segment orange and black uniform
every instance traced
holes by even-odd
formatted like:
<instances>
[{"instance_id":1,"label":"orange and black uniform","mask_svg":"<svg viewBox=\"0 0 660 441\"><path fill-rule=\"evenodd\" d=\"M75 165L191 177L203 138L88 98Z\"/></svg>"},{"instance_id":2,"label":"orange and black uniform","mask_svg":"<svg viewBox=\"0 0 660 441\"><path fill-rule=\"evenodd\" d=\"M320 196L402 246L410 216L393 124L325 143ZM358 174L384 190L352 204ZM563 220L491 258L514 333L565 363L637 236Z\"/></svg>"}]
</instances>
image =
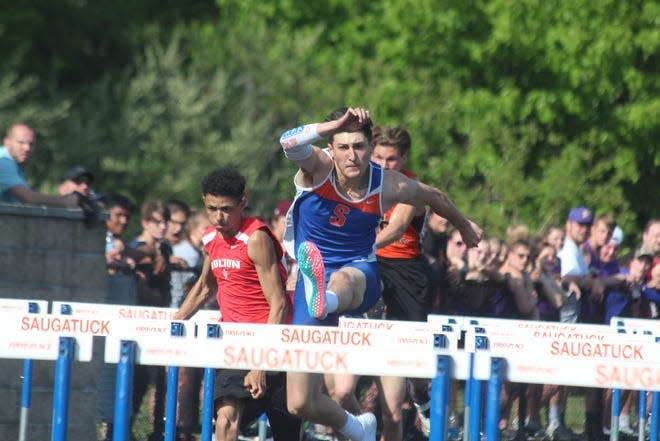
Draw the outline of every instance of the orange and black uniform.
<instances>
[{"instance_id":1,"label":"orange and black uniform","mask_svg":"<svg viewBox=\"0 0 660 441\"><path fill-rule=\"evenodd\" d=\"M387 309L386 315L389 320L425 321L430 310L432 298L428 264L421 250L422 233L425 223L425 214L413 218L400 239L384 247L377 250L376 254L383 285L382 296ZM384 214L383 223L388 222L395 205ZM404 169L402 173L412 179L416 179L416 174Z\"/></svg>"}]
</instances>

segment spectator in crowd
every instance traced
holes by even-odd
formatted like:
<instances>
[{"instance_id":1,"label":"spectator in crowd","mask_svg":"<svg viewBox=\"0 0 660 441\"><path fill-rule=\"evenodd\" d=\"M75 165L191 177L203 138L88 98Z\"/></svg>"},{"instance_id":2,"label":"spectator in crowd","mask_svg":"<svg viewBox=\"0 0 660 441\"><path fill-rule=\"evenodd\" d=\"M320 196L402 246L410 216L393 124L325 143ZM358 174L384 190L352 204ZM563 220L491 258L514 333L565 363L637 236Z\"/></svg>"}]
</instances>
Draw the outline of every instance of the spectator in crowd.
<instances>
[{"instance_id":1,"label":"spectator in crowd","mask_svg":"<svg viewBox=\"0 0 660 441\"><path fill-rule=\"evenodd\" d=\"M464 241L471 247L479 242L481 230L466 218L442 192L391 170L384 170L369 161L371 154L371 120L368 110L360 108L341 108L331 113L324 122L301 127L285 132L280 139L285 155L300 168L294 179L297 190L291 225L284 234L291 252L297 251L297 259L303 280L298 282L294 299L294 324L336 325L341 312L364 313L374 305L380 296L380 284L374 249L376 234L382 213L398 202L428 207L460 228ZM350 439L375 441L376 420L373 414L366 413L357 417L343 410L321 391L322 377L316 374L288 372L288 401L290 410L303 418L332 427ZM325 151L311 145L326 136L330 143Z\"/></svg>"},{"instance_id":2,"label":"spectator in crowd","mask_svg":"<svg viewBox=\"0 0 660 441\"><path fill-rule=\"evenodd\" d=\"M94 175L82 166L74 166L66 171L58 188L58 192L62 196L77 192L86 197L90 197L93 193L91 187L95 180Z\"/></svg>"},{"instance_id":3,"label":"spectator in crowd","mask_svg":"<svg viewBox=\"0 0 660 441\"><path fill-rule=\"evenodd\" d=\"M211 224L203 238L206 251L201 275L188 294L185 300L175 315L175 319L188 319L205 304L209 296L216 293L222 321L231 322L280 324L290 322L290 302L284 291L286 272L283 262L283 251L279 242L265 224L256 218L244 214L248 201L245 189L245 178L235 170L225 168L212 171L203 179L202 186L204 204ZM215 397L216 419L216 440L236 441L240 427L250 423L263 412L267 413L275 441L298 440L300 436L300 420L289 413L286 406L286 375L282 373L268 373L256 370L246 371L223 369L217 371Z\"/></svg>"},{"instance_id":4,"label":"spectator in crowd","mask_svg":"<svg viewBox=\"0 0 660 441\"><path fill-rule=\"evenodd\" d=\"M62 196L44 194L31 189L25 178L23 170L33 155L36 147L36 134L28 125L21 123L16 123L9 128L4 138L4 145L0 147L0 202L7 203L19 203L35 205L44 205L71 208L78 207L79 197L73 194Z\"/></svg>"},{"instance_id":5,"label":"spectator in crowd","mask_svg":"<svg viewBox=\"0 0 660 441\"><path fill-rule=\"evenodd\" d=\"M444 252L446 248L447 236L447 230L449 226L449 222L444 218L432 212L428 211L426 217L427 221L425 231L424 229L422 248L424 254L432 265L435 261L444 259ZM439 263L444 264L444 262Z\"/></svg>"},{"instance_id":6,"label":"spectator in crowd","mask_svg":"<svg viewBox=\"0 0 660 441\"><path fill-rule=\"evenodd\" d=\"M585 260L581 247L587 240L590 229L593 222L593 214L588 208L580 206L570 210L566 224L566 236L564 245L559 254L561 265L562 286L569 291L569 295L560 311L560 321L567 323L575 323L579 319L581 302L590 301L596 303L602 303L604 290L598 278L591 277L589 268ZM585 392L585 433L588 441L599 441L603 438L602 427L602 406L598 391L588 388ZM552 432L554 438L572 437L565 425L563 424Z\"/></svg>"},{"instance_id":7,"label":"spectator in crowd","mask_svg":"<svg viewBox=\"0 0 660 441\"><path fill-rule=\"evenodd\" d=\"M187 203L177 199L169 199L166 204L170 215L165 237L172 248L169 264L171 275L170 308L179 308L186 294L190 288L195 283L201 269L202 255L200 249L194 246L190 240L189 218L191 211ZM177 441L194 441L193 432L198 423L199 407L199 393L203 369L181 367L179 368L176 422Z\"/></svg>"},{"instance_id":8,"label":"spectator in crowd","mask_svg":"<svg viewBox=\"0 0 660 441\"><path fill-rule=\"evenodd\" d=\"M513 243L520 242L530 242L530 236L529 227L524 224L520 224L512 224L506 228L504 243L510 248ZM507 255L509 251L507 248Z\"/></svg>"},{"instance_id":9,"label":"spectator in crowd","mask_svg":"<svg viewBox=\"0 0 660 441\"><path fill-rule=\"evenodd\" d=\"M656 258L660 256L660 219L651 219L646 225L643 232L642 237L642 242L640 249L645 252Z\"/></svg>"},{"instance_id":10,"label":"spectator in crowd","mask_svg":"<svg viewBox=\"0 0 660 441\"><path fill-rule=\"evenodd\" d=\"M610 240L614 228L616 224L613 216L605 214L595 217L589 233L588 238L580 247L593 279L605 275L600 273L601 268L600 259L600 251L603 246L607 245ZM604 296L595 296L591 295L582 298L579 316L580 322L596 324L602 324L604 320L606 300ZM605 279L601 282L604 295L604 287ZM614 271L618 271L617 267Z\"/></svg>"},{"instance_id":11,"label":"spectator in crowd","mask_svg":"<svg viewBox=\"0 0 660 441\"><path fill-rule=\"evenodd\" d=\"M423 239L422 248L423 254L429 264L429 272L430 282L433 292L432 306L430 312L435 313L440 313L441 301L447 296L442 291L445 282L447 263L446 251L448 236L447 232L449 223L446 219L432 212L427 210L427 221L426 228L423 232Z\"/></svg>"},{"instance_id":12,"label":"spectator in crowd","mask_svg":"<svg viewBox=\"0 0 660 441\"><path fill-rule=\"evenodd\" d=\"M643 295L645 275L652 262L652 256L639 248L634 254L628 268L622 267L620 268L616 259L618 248L623 238L622 232L616 227L608 244L601 248L600 257L600 276L609 278L606 284L606 297L605 324L609 325L613 317L631 317L635 316ZM622 405L619 414L619 435L630 438L637 436L630 422L630 410L638 395L634 391L624 390L621 395ZM611 390L607 389L604 393L603 418L603 432L609 435L610 427Z\"/></svg>"},{"instance_id":13,"label":"spectator in crowd","mask_svg":"<svg viewBox=\"0 0 660 441\"><path fill-rule=\"evenodd\" d=\"M134 213L136 209L135 204L125 196L118 194L107 194L104 199L104 204L108 214L108 218L106 222L106 246L105 250L108 273L112 275L118 272L132 272L135 268L136 263L134 259L127 255L124 234L128 226L130 218ZM131 302L135 302L134 298Z\"/></svg>"},{"instance_id":14,"label":"spectator in crowd","mask_svg":"<svg viewBox=\"0 0 660 441\"><path fill-rule=\"evenodd\" d=\"M498 271L504 276L505 284L503 289L498 291L492 299L493 311L493 317L537 320L539 316L537 305L538 301L538 295L527 270L530 257L530 248L528 242L523 240L518 240L509 246L507 258Z\"/></svg>"},{"instance_id":15,"label":"spectator in crowd","mask_svg":"<svg viewBox=\"0 0 660 441\"><path fill-rule=\"evenodd\" d=\"M616 224L614 217L608 214L604 214L596 217L591 227L589 236L582 246L582 249L585 256L585 261L590 268L597 268L599 263L600 248L608 244Z\"/></svg>"},{"instance_id":16,"label":"spectator in crowd","mask_svg":"<svg viewBox=\"0 0 660 441\"><path fill-rule=\"evenodd\" d=\"M539 320L557 322L559 318L559 309L563 306L565 299L565 294L560 284L558 271L554 271L559 262L556 256L558 242L554 245L547 242L542 237L537 239L532 250L532 257L533 265L530 274L535 289L538 294L538 300ZM546 432L551 438L555 429L560 425L559 418L559 403L562 391L557 385L546 385L528 384L527 389L527 411L525 427L527 434L536 437L543 436ZM544 431L541 425L540 410L544 405L548 405L548 424ZM560 233L561 242L563 245L563 231L560 227L556 232Z\"/></svg>"},{"instance_id":17,"label":"spectator in crowd","mask_svg":"<svg viewBox=\"0 0 660 441\"><path fill-rule=\"evenodd\" d=\"M463 240L460 231L451 226L447 230L448 239L446 243L444 273L442 284L438 288L438 292L433 309L433 313L450 314L456 314L460 308L460 304L463 302L460 286L465 277L467 270L467 246Z\"/></svg>"},{"instance_id":18,"label":"spectator in crowd","mask_svg":"<svg viewBox=\"0 0 660 441\"><path fill-rule=\"evenodd\" d=\"M565 231L563 227L559 225L550 225L546 230L543 237L543 241L553 246L558 253L563 247L565 239Z\"/></svg>"},{"instance_id":19,"label":"spectator in crowd","mask_svg":"<svg viewBox=\"0 0 660 441\"><path fill-rule=\"evenodd\" d=\"M130 219L136 208L133 202L125 196L115 193L106 195L104 203L108 214L106 225L105 253L106 257L107 271L106 304L134 305L137 301L136 285L134 269L135 265L134 259L128 256L124 239L124 235ZM102 441L111 441L113 437L113 424L114 418L113 405L115 398L116 364L102 363L99 377L98 396L99 394L97 419L100 424L100 433Z\"/></svg>"},{"instance_id":20,"label":"spectator in crowd","mask_svg":"<svg viewBox=\"0 0 660 441\"><path fill-rule=\"evenodd\" d=\"M515 242L509 242L509 250L506 259L499 270L504 279L503 283L496 291L491 300L493 317L504 318L538 320L539 314L537 305L538 301L538 294L535 289L534 284L527 270L531 253L527 239L528 233L527 227L515 226L513 232L508 232L507 237ZM516 398L526 395L526 385L505 382L502 389L500 430L503 439L514 439L515 435L508 422L510 416L512 405ZM529 428L529 432L535 432L538 428ZM521 427L530 421L520 422ZM525 418L526 414L521 414L520 418Z\"/></svg>"},{"instance_id":21,"label":"spectator in crowd","mask_svg":"<svg viewBox=\"0 0 660 441\"><path fill-rule=\"evenodd\" d=\"M590 277L589 269L580 247L586 242L593 219L592 211L584 207L574 207L570 212L566 224L566 234L564 245L558 255L561 265L561 274L563 286L570 287L569 295L564 305L560 311L560 320L565 323L569 322L573 323L577 322L580 310L580 303L582 295L582 288L578 282L582 282L582 286L588 285Z\"/></svg>"},{"instance_id":22,"label":"spectator in crowd","mask_svg":"<svg viewBox=\"0 0 660 441\"><path fill-rule=\"evenodd\" d=\"M130 242L128 246L136 261L138 305L162 307L169 306L170 302L170 270L169 265L172 249L165 237L169 216L169 212L166 206L159 200L151 200L143 203L141 210L141 220L142 232ZM138 409L148 389L149 383L154 384L154 391L153 400L149 399L152 424L152 431L149 441L154 441L163 437L164 425L163 419L164 412L165 372L164 367L136 365L134 372L133 409Z\"/></svg>"},{"instance_id":23,"label":"spectator in crowd","mask_svg":"<svg viewBox=\"0 0 660 441\"><path fill-rule=\"evenodd\" d=\"M500 238L496 236L491 236L488 238L489 258L487 265L493 267L499 267L503 263L502 254L503 244Z\"/></svg>"},{"instance_id":24,"label":"spectator in crowd","mask_svg":"<svg viewBox=\"0 0 660 441\"><path fill-rule=\"evenodd\" d=\"M643 317L657 319L660 317L660 264L657 263L658 258L656 257L651 265L650 276L647 281L642 290L643 300L647 307L643 309L644 313Z\"/></svg>"},{"instance_id":25,"label":"spectator in crowd","mask_svg":"<svg viewBox=\"0 0 660 441\"><path fill-rule=\"evenodd\" d=\"M292 200L283 200L278 202L270 219L270 226L275 236L283 246L284 242L284 236L286 217L292 203ZM298 274L298 267L294 257L285 252L285 255L287 263L287 274L288 274L286 286L287 294L292 298Z\"/></svg>"},{"instance_id":26,"label":"spectator in crowd","mask_svg":"<svg viewBox=\"0 0 660 441\"><path fill-rule=\"evenodd\" d=\"M172 248L172 253L169 259L168 265L171 272L170 277L170 307L175 308L179 307L183 299L185 286L189 279L196 276L194 268L201 264L201 257L199 251L193 247L186 237L187 231L186 227L190 213L190 208L185 202L175 199L169 199L166 204L169 215L165 237L168 243Z\"/></svg>"}]
</instances>

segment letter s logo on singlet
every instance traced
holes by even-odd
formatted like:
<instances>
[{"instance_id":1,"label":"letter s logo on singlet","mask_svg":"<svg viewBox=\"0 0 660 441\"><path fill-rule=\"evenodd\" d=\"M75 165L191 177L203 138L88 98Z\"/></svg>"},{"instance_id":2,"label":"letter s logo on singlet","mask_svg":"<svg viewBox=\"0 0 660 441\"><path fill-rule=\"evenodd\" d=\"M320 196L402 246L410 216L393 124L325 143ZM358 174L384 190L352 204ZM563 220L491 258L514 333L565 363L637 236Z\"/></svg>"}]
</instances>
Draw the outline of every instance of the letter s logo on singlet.
<instances>
[{"instance_id":1,"label":"letter s logo on singlet","mask_svg":"<svg viewBox=\"0 0 660 441\"><path fill-rule=\"evenodd\" d=\"M350 208L343 204L337 204L334 210L334 215L330 217L330 224L337 227L341 227L345 224L346 220L346 215L350 212Z\"/></svg>"}]
</instances>

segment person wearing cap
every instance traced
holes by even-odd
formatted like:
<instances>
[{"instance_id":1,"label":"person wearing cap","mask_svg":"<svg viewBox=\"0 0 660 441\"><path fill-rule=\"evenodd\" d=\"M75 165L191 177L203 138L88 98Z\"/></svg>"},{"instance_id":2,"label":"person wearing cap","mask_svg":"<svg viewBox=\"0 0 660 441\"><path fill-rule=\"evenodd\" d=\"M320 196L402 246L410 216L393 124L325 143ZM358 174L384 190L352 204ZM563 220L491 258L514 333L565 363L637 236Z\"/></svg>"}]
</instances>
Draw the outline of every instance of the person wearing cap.
<instances>
[{"instance_id":1,"label":"person wearing cap","mask_svg":"<svg viewBox=\"0 0 660 441\"><path fill-rule=\"evenodd\" d=\"M564 244L558 255L561 265L560 274L565 287L570 289L567 301L560 311L560 321L565 322L577 322L579 310L579 302L581 298L581 288L577 282L579 279L586 279L589 274L589 268L580 247L587 241L590 228L593 222L593 215L590 209L583 207L576 207L570 210L566 223L565 229L566 233Z\"/></svg>"},{"instance_id":2,"label":"person wearing cap","mask_svg":"<svg viewBox=\"0 0 660 441\"><path fill-rule=\"evenodd\" d=\"M604 324L609 325L612 317L636 317L643 295L644 284L644 275L650 266L652 257L643 250L636 250L628 268L619 266L616 256L623 240L623 232L619 226L615 227L610 240L605 246L601 248L599 259L599 276L605 278L606 292L604 318ZM621 399L623 404L619 413L619 423L618 427L619 433L622 437L636 437L636 432L631 426L630 417L631 407L636 400L637 395L628 390L623 390ZM610 414L606 411L611 408L611 390L607 389L604 393L603 418L604 416L603 427L610 428Z\"/></svg>"},{"instance_id":3,"label":"person wearing cap","mask_svg":"<svg viewBox=\"0 0 660 441\"><path fill-rule=\"evenodd\" d=\"M33 155L36 147L36 135L33 129L24 123L15 123L7 131L3 141L4 145L0 146L0 203L18 203L34 205L42 205L72 208L77 207L79 203L79 197L74 194L63 196L49 195L38 192L30 188L25 178L23 169L27 164Z\"/></svg>"},{"instance_id":4,"label":"person wearing cap","mask_svg":"<svg viewBox=\"0 0 660 441\"><path fill-rule=\"evenodd\" d=\"M588 300L597 302L602 300L604 293L598 278L592 278L581 247L587 241L591 226L594 220L592 211L583 205L571 209L568 215L565 229L566 235L564 244L558 255L561 267L560 271L562 286L568 292L565 303L560 309L560 321L564 323L576 323L579 319L581 303ZM602 425L601 410L594 394L589 391L585 393L585 431L588 441L600 441L602 437ZM561 416L558 420L559 427L549 427L549 433L554 440L574 438L574 434L563 423ZM563 398L560 402L560 412L565 411Z\"/></svg>"},{"instance_id":5,"label":"person wearing cap","mask_svg":"<svg viewBox=\"0 0 660 441\"><path fill-rule=\"evenodd\" d=\"M94 175L84 167L80 166L76 166L67 170L63 177L58 189L60 195L67 195L76 192L88 197L91 195L91 184L93 184L95 180Z\"/></svg>"}]
</instances>

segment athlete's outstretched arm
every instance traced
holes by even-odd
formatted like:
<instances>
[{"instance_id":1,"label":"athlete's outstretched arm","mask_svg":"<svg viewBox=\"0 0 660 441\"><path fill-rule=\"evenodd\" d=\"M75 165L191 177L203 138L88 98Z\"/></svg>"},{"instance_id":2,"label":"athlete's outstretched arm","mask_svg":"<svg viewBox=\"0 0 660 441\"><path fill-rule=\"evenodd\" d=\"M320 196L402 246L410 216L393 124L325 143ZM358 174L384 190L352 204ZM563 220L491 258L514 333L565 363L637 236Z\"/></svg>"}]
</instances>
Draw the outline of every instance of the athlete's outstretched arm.
<instances>
[{"instance_id":1,"label":"athlete's outstretched arm","mask_svg":"<svg viewBox=\"0 0 660 441\"><path fill-rule=\"evenodd\" d=\"M407 177L400 173L384 170L383 193L383 209L387 210L392 205L396 203L404 203L420 207L429 206L433 212L446 219L459 230L464 241L468 247L474 247L478 245L482 235L482 230L477 224L471 221L460 211L446 194L438 189Z\"/></svg>"},{"instance_id":2,"label":"athlete's outstretched arm","mask_svg":"<svg viewBox=\"0 0 660 441\"><path fill-rule=\"evenodd\" d=\"M210 260L208 255L204 249L204 259L201 274L186 296L184 301L174 315L174 320L186 320L192 317L206 302L211 294L215 293L217 285L213 274L211 270Z\"/></svg>"}]
</instances>

